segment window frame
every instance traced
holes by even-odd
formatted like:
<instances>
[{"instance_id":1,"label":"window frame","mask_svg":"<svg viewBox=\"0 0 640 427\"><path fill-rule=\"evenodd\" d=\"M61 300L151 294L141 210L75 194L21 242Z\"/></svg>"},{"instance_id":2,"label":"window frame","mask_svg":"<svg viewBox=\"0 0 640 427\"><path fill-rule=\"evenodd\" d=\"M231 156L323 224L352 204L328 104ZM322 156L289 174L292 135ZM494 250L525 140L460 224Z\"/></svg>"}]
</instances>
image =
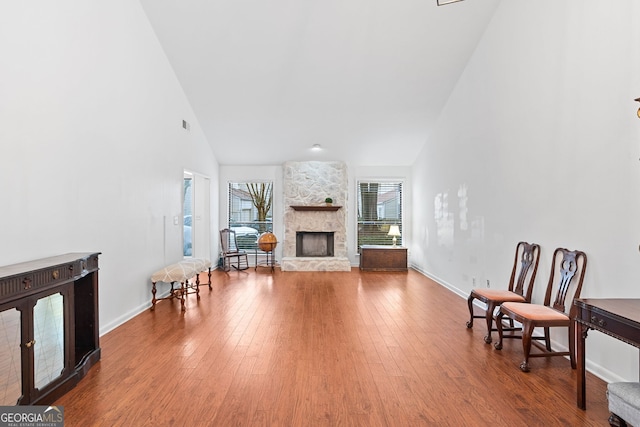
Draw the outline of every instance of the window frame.
<instances>
[{"instance_id":1,"label":"window frame","mask_svg":"<svg viewBox=\"0 0 640 427\"><path fill-rule=\"evenodd\" d=\"M273 180L244 180L240 181L227 181L227 217L226 219L227 227L231 229L243 226L253 228L258 232L255 235L251 234L235 235L238 242L238 249L262 252L257 245L257 239L263 232L273 232L273 208L274 210L273 201L274 196L273 191L275 184ZM249 184L266 184L271 186L270 192L271 204L266 220L260 223L257 219L257 209L253 203L251 198L238 198L238 210L233 211L232 204L233 199L232 190L246 191L236 187L242 185L246 186ZM247 209L245 209L248 203L251 207L249 214L249 218L242 218L246 213ZM235 212L241 216L238 220L233 220L232 216Z\"/></svg>"},{"instance_id":2,"label":"window frame","mask_svg":"<svg viewBox=\"0 0 640 427\"><path fill-rule=\"evenodd\" d=\"M397 238L397 245L402 246L404 239L404 235L403 231L404 225L404 212L406 180L402 178L390 178L360 177L355 180L355 192L356 196L355 205L355 222L356 226L355 235L356 254L360 254L360 248L362 244L367 245L371 244L389 246L393 245L392 237L385 234L390 225L398 225L401 233ZM362 206L361 189L361 184L376 184L384 186L399 186L399 200L396 209L397 219L391 218L377 219L372 221L361 219L361 210ZM368 242L362 243L363 238L360 227L366 223L370 223L369 225L377 225L381 227L381 231L378 238L373 237ZM381 206L379 201L376 202L376 217L378 217L380 212L386 212L385 206ZM380 198L380 188L378 188L377 197Z\"/></svg>"}]
</instances>

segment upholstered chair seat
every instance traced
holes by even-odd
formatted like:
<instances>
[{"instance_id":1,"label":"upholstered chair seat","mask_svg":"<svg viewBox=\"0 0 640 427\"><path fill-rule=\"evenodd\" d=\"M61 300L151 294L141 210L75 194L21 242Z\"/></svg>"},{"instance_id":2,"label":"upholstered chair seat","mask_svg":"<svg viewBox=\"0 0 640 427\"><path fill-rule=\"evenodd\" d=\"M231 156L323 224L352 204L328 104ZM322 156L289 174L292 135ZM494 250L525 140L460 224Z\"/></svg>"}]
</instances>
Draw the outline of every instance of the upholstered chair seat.
<instances>
[{"instance_id":1,"label":"upholstered chair seat","mask_svg":"<svg viewBox=\"0 0 640 427\"><path fill-rule=\"evenodd\" d=\"M549 307L541 305L533 304L515 303L507 302L502 304L503 310L516 316L521 316L533 321L543 321L543 320L552 322L559 321L564 321L569 322L570 320L569 316L564 313Z\"/></svg>"},{"instance_id":2,"label":"upholstered chair seat","mask_svg":"<svg viewBox=\"0 0 640 427\"><path fill-rule=\"evenodd\" d=\"M514 292L504 289L495 289L487 288L485 289L480 288L472 290L476 297L476 298L481 300L485 299L490 300L497 300L505 302L525 302L525 296L516 294Z\"/></svg>"}]
</instances>

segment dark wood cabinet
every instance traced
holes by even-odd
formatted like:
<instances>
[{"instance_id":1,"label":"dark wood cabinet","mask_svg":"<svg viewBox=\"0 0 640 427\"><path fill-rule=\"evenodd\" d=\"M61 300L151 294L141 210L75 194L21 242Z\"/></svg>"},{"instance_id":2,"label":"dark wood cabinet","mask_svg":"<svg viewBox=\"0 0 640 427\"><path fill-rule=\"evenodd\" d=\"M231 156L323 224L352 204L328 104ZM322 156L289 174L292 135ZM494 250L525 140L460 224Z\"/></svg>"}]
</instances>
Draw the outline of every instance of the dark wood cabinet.
<instances>
[{"instance_id":1,"label":"dark wood cabinet","mask_svg":"<svg viewBox=\"0 0 640 427\"><path fill-rule=\"evenodd\" d=\"M0 405L23 405L50 404L76 384L100 358L98 312L98 253L71 253L8 266L0 267L0 376L7 379L4 385L0 382Z\"/></svg>"},{"instance_id":2,"label":"dark wood cabinet","mask_svg":"<svg viewBox=\"0 0 640 427\"><path fill-rule=\"evenodd\" d=\"M408 267L407 252L407 248L399 246L369 245L362 245L360 251L360 269L364 271L407 271Z\"/></svg>"}]
</instances>

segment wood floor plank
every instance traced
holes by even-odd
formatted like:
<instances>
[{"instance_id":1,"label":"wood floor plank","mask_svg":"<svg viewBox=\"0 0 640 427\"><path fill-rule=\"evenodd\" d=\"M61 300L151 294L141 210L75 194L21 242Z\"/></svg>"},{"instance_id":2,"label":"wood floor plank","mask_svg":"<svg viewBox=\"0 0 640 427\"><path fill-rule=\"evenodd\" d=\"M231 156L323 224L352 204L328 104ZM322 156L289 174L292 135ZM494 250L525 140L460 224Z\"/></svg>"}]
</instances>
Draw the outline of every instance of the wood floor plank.
<instances>
[{"instance_id":1,"label":"wood floor plank","mask_svg":"<svg viewBox=\"0 0 640 427\"><path fill-rule=\"evenodd\" d=\"M75 388L54 403L65 407L65 421L67 426L210 426L215 425L292 426L535 425L605 426L608 415L604 381L587 373L587 411L576 408L576 373L565 358L532 359L530 373L523 373L517 368L523 356L520 340L505 340L502 352L485 343L482 325L467 330L467 301L415 271L393 273L379 272L287 272L249 269L243 272L212 272L212 290L202 286L200 300L189 294L184 313L178 301L162 300L153 312L147 310L101 338L102 359Z\"/></svg>"}]
</instances>

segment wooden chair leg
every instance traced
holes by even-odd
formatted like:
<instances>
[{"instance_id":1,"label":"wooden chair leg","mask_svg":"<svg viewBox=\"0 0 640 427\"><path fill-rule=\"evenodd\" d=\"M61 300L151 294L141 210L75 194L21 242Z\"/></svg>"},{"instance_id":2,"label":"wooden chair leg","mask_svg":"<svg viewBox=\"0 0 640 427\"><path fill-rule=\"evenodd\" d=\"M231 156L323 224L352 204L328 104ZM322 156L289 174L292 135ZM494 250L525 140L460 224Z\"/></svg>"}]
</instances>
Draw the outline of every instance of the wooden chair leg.
<instances>
[{"instance_id":1,"label":"wooden chair leg","mask_svg":"<svg viewBox=\"0 0 640 427\"><path fill-rule=\"evenodd\" d=\"M503 347L503 336L502 321L504 314L500 311L499 311L496 316L496 325L498 333L499 339L494 345L495 350L501 350Z\"/></svg>"},{"instance_id":2,"label":"wooden chair leg","mask_svg":"<svg viewBox=\"0 0 640 427\"><path fill-rule=\"evenodd\" d=\"M520 369L524 372L529 372L529 366L528 362L531 349L532 337L533 332L534 328L533 324L526 321L522 328L522 340L524 356L524 361L520 365Z\"/></svg>"},{"instance_id":3,"label":"wooden chair leg","mask_svg":"<svg viewBox=\"0 0 640 427\"><path fill-rule=\"evenodd\" d=\"M547 351L551 352L552 351L550 337L550 331L548 327L546 328L544 328L545 346Z\"/></svg>"},{"instance_id":4,"label":"wooden chair leg","mask_svg":"<svg viewBox=\"0 0 640 427\"><path fill-rule=\"evenodd\" d=\"M473 300L476 298L472 295L471 294L468 298L467 302L469 311L470 319L466 323L467 328L473 328L473 321L474 317L473 310Z\"/></svg>"},{"instance_id":5,"label":"wooden chair leg","mask_svg":"<svg viewBox=\"0 0 640 427\"><path fill-rule=\"evenodd\" d=\"M489 344L492 342L492 338L491 334L493 323L493 315L495 308L495 303L491 302L490 301L487 307L486 313L487 335L485 335L484 339L485 343Z\"/></svg>"}]
</instances>

